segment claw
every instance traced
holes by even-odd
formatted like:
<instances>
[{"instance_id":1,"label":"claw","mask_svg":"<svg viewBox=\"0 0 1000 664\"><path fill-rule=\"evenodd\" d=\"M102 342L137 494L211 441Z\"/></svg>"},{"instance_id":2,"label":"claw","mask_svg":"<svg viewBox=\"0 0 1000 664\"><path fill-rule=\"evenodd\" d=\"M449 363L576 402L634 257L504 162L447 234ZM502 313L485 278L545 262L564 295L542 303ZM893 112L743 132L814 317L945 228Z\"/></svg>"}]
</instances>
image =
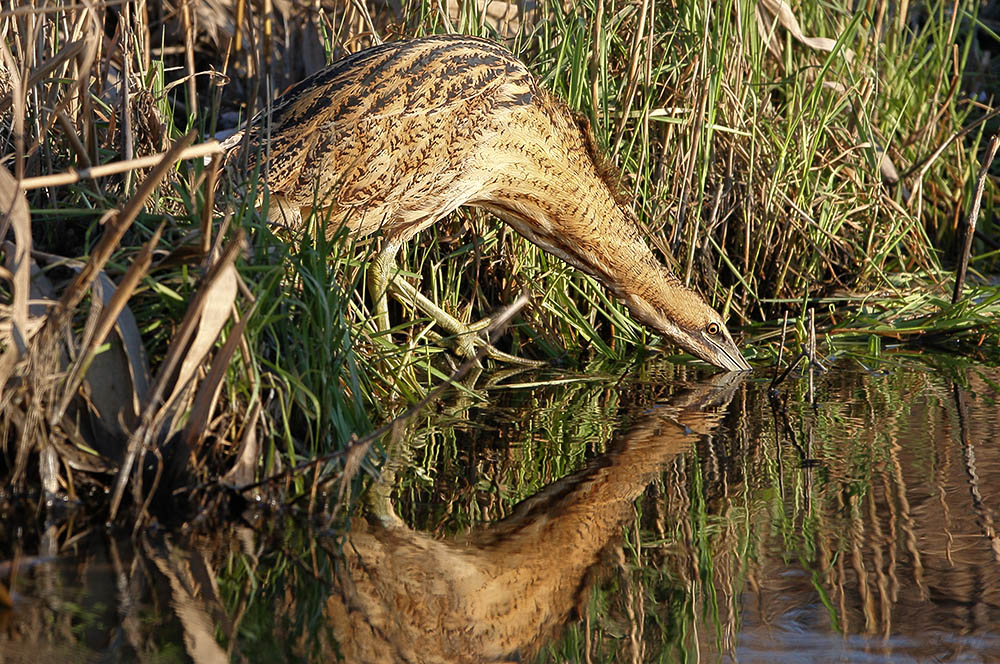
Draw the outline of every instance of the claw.
<instances>
[{"instance_id":1,"label":"claw","mask_svg":"<svg viewBox=\"0 0 1000 664\"><path fill-rule=\"evenodd\" d=\"M389 330L387 298L389 292L402 303L424 312L452 336L443 340L453 347L460 356L467 358L477 357L478 348L486 346L485 355L493 360L525 366L545 366L547 362L525 359L499 350L480 337L478 333L489 328L493 320L489 317L468 325L463 323L437 305L396 274L395 255L400 247L396 242L389 242L375 258L370 267L370 291L375 304L376 324L381 331Z\"/></svg>"}]
</instances>

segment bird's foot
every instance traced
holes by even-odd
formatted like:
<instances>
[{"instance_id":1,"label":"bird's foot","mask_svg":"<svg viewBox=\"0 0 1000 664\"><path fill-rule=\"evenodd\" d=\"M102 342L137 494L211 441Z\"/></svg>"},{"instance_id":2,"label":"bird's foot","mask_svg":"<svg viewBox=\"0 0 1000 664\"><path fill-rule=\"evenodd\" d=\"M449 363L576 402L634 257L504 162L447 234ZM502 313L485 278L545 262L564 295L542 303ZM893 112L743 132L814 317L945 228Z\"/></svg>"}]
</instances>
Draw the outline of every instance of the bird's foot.
<instances>
[{"instance_id":1,"label":"bird's foot","mask_svg":"<svg viewBox=\"0 0 1000 664\"><path fill-rule=\"evenodd\" d=\"M475 328L481 321L468 326L468 331L459 333L453 336L447 337L432 332L430 336L433 340L449 347L459 356L467 359L478 357L480 348L484 349L483 356L499 362L526 367L537 367L546 366L548 362L523 358L500 350L487 342L478 335L478 331L486 327Z\"/></svg>"},{"instance_id":2,"label":"bird's foot","mask_svg":"<svg viewBox=\"0 0 1000 664\"><path fill-rule=\"evenodd\" d=\"M448 337L439 337L441 341L453 347L458 355L468 359L479 357L479 348L484 348L483 355L496 361L525 366L546 366L546 362L526 359L501 351L479 335L488 329L493 321L488 317L468 325L463 323L422 294L413 286L404 280L397 277L389 281L389 289L403 304L411 306L424 312L452 336Z\"/></svg>"}]
</instances>

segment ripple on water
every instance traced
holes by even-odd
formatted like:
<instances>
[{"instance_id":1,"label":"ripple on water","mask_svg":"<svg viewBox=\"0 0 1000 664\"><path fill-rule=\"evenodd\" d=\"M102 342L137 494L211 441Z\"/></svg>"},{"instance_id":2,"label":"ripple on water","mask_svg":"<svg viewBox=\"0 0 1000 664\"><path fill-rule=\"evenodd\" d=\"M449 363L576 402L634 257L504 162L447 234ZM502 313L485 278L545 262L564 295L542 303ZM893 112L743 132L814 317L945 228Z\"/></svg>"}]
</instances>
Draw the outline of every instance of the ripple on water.
<instances>
[{"instance_id":1,"label":"ripple on water","mask_svg":"<svg viewBox=\"0 0 1000 664\"><path fill-rule=\"evenodd\" d=\"M763 376L732 385L684 367L601 370L574 382L539 373L512 389L483 389L484 399L455 391L386 446L394 461L392 486L371 501L379 517L316 532L292 510L262 514L212 534L142 533L133 545L73 522L0 528L2 560L22 555L13 612L0 612L0 653L36 652L38 661L57 661L68 653L75 659L229 658L226 647L246 661L329 660L334 652L359 654L358 661L486 661L497 658L580 661L588 644L592 661L705 659L748 662L974 662L1000 660L1000 418L997 369L977 367L938 369L903 363L876 374L838 365L816 379L817 408L807 403L806 381L788 381L771 400Z\"/></svg>"}]
</instances>

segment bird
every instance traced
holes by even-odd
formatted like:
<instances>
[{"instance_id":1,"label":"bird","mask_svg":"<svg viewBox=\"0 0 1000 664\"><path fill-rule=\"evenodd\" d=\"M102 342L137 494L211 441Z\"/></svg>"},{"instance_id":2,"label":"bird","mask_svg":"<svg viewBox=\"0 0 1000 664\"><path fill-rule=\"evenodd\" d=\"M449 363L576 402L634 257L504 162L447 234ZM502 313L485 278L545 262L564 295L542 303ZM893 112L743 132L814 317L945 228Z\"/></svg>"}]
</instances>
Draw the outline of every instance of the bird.
<instances>
[{"instance_id":1,"label":"bird","mask_svg":"<svg viewBox=\"0 0 1000 664\"><path fill-rule=\"evenodd\" d=\"M538 83L526 66L504 46L482 38L450 34L387 42L350 54L293 86L224 143L227 161L248 174L258 168L269 192L269 221L298 229L314 208L322 209L331 236L342 223L355 238L381 232L384 246L371 263L369 283L381 329L388 330L387 292L408 298L460 339L460 353L474 353L472 342L484 343L474 332L396 276L395 257L401 245L463 205L485 209L539 247L597 279L643 324L702 360L728 371L751 370L720 316L698 294L684 285L649 249L636 218L605 164L586 119Z\"/></svg>"}]
</instances>

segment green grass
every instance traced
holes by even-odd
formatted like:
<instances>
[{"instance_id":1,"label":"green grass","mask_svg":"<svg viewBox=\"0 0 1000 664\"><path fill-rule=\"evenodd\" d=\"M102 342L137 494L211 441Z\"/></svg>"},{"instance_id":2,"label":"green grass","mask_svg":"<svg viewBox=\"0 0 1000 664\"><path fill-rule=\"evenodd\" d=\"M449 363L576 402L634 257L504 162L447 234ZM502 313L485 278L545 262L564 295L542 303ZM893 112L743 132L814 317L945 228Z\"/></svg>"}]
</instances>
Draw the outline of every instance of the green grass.
<instances>
[{"instance_id":1,"label":"green grass","mask_svg":"<svg viewBox=\"0 0 1000 664\"><path fill-rule=\"evenodd\" d=\"M791 316L791 345L805 344L807 310L816 309L823 354L879 353L901 342L916 350L945 348L996 363L998 342L997 251L985 239L973 242L973 275L963 303L950 305L950 269L958 243L954 222L967 214L986 140L998 128L996 118L979 124L993 104L997 74L980 66L989 31L976 17L977 2L916 8L902 21L886 3L853 13L846 4L795 7L803 33L836 41L831 53L808 47L777 26L771 52L748 0L670 4L602 3L602 25L596 26L597 3L545 3L512 35L500 35L467 3L453 24L460 30L506 41L545 85L589 118L653 242L676 271L747 332L747 355L766 365L777 355L775 329L783 314ZM259 407L255 428L266 445L255 468L259 478L319 455L336 453L415 403L454 372L457 362L433 342L428 320L394 305L392 335L375 335L365 288L365 267L376 245L318 231L330 221L318 217L303 237L276 237L247 200L220 191L211 215L215 232L244 230L250 242L236 261L242 284L234 303L249 319L222 377L213 418L187 425L195 390L171 429L152 436L158 446L180 427L201 432L195 474L207 481L228 469L247 430L245 416ZM401 252L401 266L428 296L470 321L491 314L528 288L533 301L499 343L500 347L585 373L601 362L628 360L640 347L660 344L595 282L520 238L489 215L464 210L417 238ZM202 163L184 162L154 189L105 270L117 282L160 222L167 224L156 261L129 301L155 377L208 270L197 258L158 260L192 241L208 199ZM115 161L122 149L121 103L100 84L99 67L80 72L67 60L11 106L26 119L24 147L40 146L16 164L17 140L7 138L5 167L34 177L82 164L68 130L56 122L51 110L84 80L88 104L68 103L72 126L93 162ZM145 176L141 173L30 191L35 248L73 258L88 257L103 232L100 215L125 202ZM207 75L196 77L199 128L210 135L219 115L261 107L260 90L283 88L303 66L305 42L290 39L279 21L267 49L247 46L226 61L230 88L218 88ZM161 126L167 139L179 138L191 115L183 56L146 53L139 38L131 60L140 90L130 108L134 127ZM18 398L1 400L5 465L13 469L22 427L14 423L30 401L46 413L58 396L58 383L39 378L9 385ZM400 18L372 17L377 30L386 37L423 35L447 29L436 3L410 2ZM306 33L327 59L359 45L351 28L353 17L327 12ZM29 74L64 47L67 38L54 22L35 47L11 36L11 55ZM996 177L986 183L979 229L983 238L998 237ZM199 72L223 68L220 51L198 43L194 64ZM882 150L905 177L893 184L879 170ZM215 353L236 327L232 318L219 329ZM259 24L245 26L247 43L262 44ZM51 423L40 423L30 431L62 436ZM150 149L149 136L136 135L135 149ZM82 308L74 317L78 334L88 313ZM430 436L429 450L454 445ZM2 280L0 294L10 302L10 282ZM292 492L307 492L311 482L302 480ZM467 393L489 400L475 385ZM46 363L29 365L58 373Z\"/></svg>"}]
</instances>

